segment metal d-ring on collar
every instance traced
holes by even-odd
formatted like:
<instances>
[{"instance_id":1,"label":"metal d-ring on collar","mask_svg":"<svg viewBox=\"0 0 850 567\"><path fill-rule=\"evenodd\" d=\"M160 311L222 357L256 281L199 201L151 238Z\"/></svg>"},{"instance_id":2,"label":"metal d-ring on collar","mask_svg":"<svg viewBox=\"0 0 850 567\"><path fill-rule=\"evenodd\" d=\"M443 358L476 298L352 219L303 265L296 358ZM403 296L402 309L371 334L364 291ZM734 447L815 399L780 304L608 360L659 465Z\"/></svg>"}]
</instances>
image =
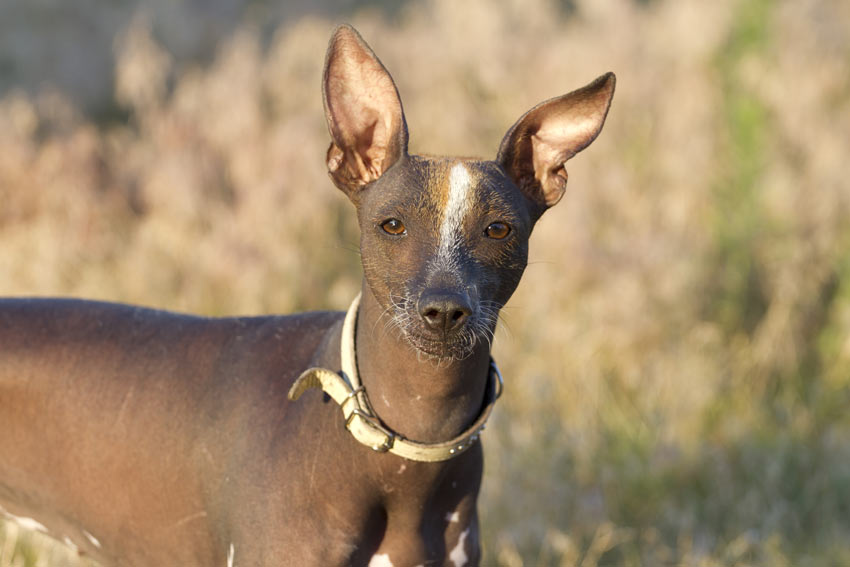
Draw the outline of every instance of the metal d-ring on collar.
<instances>
[{"instance_id":1,"label":"metal d-ring on collar","mask_svg":"<svg viewBox=\"0 0 850 567\"><path fill-rule=\"evenodd\" d=\"M457 437L443 443L421 443L407 439L383 425L370 403L357 371L355 344L355 331L360 295L358 295L350 306L343 324L341 340L341 372L337 373L323 368L310 368L301 374L291 388L288 395L289 399L295 401L309 388L319 388L329 395L342 409L346 428L356 440L378 452L389 452L410 460L432 462L448 460L468 450L478 439L486 424L496 400L501 396L503 388L503 377L491 357L484 408L473 424Z\"/></svg>"}]
</instances>

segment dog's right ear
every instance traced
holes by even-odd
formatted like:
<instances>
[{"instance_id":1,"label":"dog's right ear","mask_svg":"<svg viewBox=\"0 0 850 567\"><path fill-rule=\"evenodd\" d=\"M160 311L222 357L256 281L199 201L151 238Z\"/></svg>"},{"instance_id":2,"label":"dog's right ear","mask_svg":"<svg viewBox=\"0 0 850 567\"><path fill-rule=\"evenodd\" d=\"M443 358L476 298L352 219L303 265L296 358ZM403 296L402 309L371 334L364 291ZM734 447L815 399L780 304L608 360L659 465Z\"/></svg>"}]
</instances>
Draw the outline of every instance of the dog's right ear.
<instances>
[{"instance_id":1,"label":"dog's right ear","mask_svg":"<svg viewBox=\"0 0 850 567\"><path fill-rule=\"evenodd\" d=\"M329 174L336 185L352 199L360 188L377 179L401 157L407 153L408 134L400 98L393 80L380 61L354 28L348 25L341 25L333 33L326 56L323 80L323 95L326 118L332 141L326 157Z\"/></svg>"}]
</instances>

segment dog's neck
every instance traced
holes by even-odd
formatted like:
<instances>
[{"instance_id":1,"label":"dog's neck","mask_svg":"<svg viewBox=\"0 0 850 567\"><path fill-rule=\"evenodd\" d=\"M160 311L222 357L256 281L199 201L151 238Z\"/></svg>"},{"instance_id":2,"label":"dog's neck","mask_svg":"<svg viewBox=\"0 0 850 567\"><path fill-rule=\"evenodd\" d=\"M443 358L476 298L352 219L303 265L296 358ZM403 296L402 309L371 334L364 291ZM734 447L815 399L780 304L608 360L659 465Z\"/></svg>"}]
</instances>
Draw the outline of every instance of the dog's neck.
<instances>
[{"instance_id":1,"label":"dog's neck","mask_svg":"<svg viewBox=\"0 0 850 567\"><path fill-rule=\"evenodd\" d=\"M384 309L374 296L368 285L364 283L356 332L357 360L359 375L377 415L388 427L409 439L426 443L446 441L459 434L474 421L481 411L487 382L489 365L489 344L480 341L470 356L462 360L435 359L418 353L397 328L390 323Z\"/></svg>"},{"instance_id":2,"label":"dog's neck","mask_svg":"<svg viewBox=\"0 0 850 567\"><path fill-rule=\"evenodd\" d=\"M616 82L610 72L583 88L545 102L524 114L505 135L495 161L422 157L408 154L408 133L401 100L390 74L354 29L343 25L334 34L326 58L323 80L324 108L332 141L325 157L330 178L357 206L365 280L356 335L359 372L375 412L387 426L411 440L432 443L449 440L473 422L482 406L488 373L490 336L498 310L513 293L526 265L528 237L537 218L564 195L567 179L566 162L594 140L603 126ZM435 352L445 357L435 361L420 352ZM378 301L377 297L401 297L403 301ZM409 342L402 334L401 328L413 338Z\"/></svg>"}]
</instances>

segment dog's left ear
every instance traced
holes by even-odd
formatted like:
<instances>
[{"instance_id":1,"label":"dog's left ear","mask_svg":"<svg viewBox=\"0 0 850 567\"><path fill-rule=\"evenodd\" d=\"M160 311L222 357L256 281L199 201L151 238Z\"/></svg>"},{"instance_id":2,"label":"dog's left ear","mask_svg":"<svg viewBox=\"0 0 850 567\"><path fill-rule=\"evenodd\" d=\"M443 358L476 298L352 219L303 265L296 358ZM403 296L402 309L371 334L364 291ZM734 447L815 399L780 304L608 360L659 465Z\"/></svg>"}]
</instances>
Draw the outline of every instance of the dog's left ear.
<instances>
[{"instance_id":1,"label":"dog's left ear","mask_svg":"<svg viewBox=\"0 0 850 567\"><path fill-rule=\"evenodd\" d=\"M565 167L565 162L590 144L597 136L601 130L609 109L615 88L615 75L609 72L584 87L567 94L539 104L520 118L508 131L501 143L497 160L526 196L541 207L541 211L557 203L564 194L568 176Z\"/></svg>"},{"instance_id":2,"label":"dog's left ear","mask_svg":"<svg viewBox=\"0 0 850 567\"><path fill-rule=\"evenodd\" d=\"M393 80L378 58L352 26L341 25L335 31L330 41L326 57L323 81L323 95L326 118L332 141L327 153L327 163L329 174L336 185L352 199L361 187L377 179L402 156L407 154L408 134L400 98Z\"/></svg>"}]
</instances>

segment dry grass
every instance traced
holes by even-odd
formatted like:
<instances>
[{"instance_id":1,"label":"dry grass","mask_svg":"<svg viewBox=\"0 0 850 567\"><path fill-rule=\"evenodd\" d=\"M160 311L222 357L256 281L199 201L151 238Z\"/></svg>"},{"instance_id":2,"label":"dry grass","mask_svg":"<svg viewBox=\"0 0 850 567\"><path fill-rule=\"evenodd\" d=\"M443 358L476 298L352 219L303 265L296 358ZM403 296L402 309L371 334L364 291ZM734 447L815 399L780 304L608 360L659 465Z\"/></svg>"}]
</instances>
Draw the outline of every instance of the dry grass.
<instances>
[{"instance_id":1,"label":"dry grass","mask_svg":"<svg viewBox=\"0 0 850 567\"><path fill-rule=\"evenodd\" d=\"M413 151L493 156L503 131L530 105L578 86L607 70L618 72L618 94L601 138L572 164L569 192L560 205L545 215L533 236L531 266L505 314L495 353L508 379L508 391L486 436L487 468L481 504L487 565L823 566L850 563L850 293L850 191L845 172L850 143L850 7L843 0L577 1L569 12L546 0L411 3L390 22L374 11L352 20L393 72L405 102ZM0 293L10 294L71 294L212 314L259 313L345 307L359 283L356 226L348 203L328 182L321 163L327 141L318 88L323 53L333 22L306 18L282 30L265 46L248 25L224 40L210 65L179 73L140 19L116 40L116 99L129 111L127 123L93 123L56 94L5 96L0 105ZM65 565L37 553L8 533L0 538L0 566Z\"/></svg>"}]
</instances>

